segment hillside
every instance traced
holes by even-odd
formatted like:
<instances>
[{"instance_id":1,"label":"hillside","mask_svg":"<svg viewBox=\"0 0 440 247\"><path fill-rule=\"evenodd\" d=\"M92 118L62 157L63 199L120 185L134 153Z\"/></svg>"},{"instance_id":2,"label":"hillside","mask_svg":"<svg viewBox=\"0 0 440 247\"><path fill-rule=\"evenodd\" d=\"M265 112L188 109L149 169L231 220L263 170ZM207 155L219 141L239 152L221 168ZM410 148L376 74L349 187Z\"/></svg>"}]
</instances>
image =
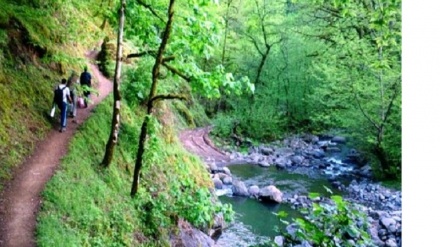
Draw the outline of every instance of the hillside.
<instances>
[{"instance_id":1,"label":"hillside","mask_svg":"<svg viewBox=\"0 0 440 247\"><path fill-rule=\"evenodd\" d=\"M147 167L141 176L152 177L156 179L143 181L137 196L132 199L127 190L131 181L136 145L144 109L124 100L123 115L117 154L111 168L102 171L100 164L110 127L109 120L111 116L110 99L106 99L102 105L81 109L75 123L69 120L67 133L58 133L58 120L47 117L52 102L52 88L63 78L67 78L73 72L80 72L87 62L85 55L91 50L96 55L104 47L111 47L111 39L108 46L97 46L107 33L112 38L112 32L101 30L93 21L104 23L103 19L97 18L91 3L73 1L67 4L52 5L20 6L7 2L3 4L8 10L2 16L1 32L9 38L3 45L2 76L15 79L2 82L1 95L12 95L11 102L1 105L2 116L0 129L2 130L1 157L6 163L1 166L2 184L7 186L2 193L0 212L2 226L0 230L1 243L7 246L82 246L89 244L93 246L164 246L170 243L169 234L174 232L177 223L184 220L201 229L209 230L215 214L227 210L214 200L209 189L212 185L204 166L200 161L183 150L178 141L176 128L190 124L207 122L202 112L193 116L186 105L178 102L158 104L154 115L159 121L149 131L150 135ZM91 97L97 105L109 91L108 80L104 79L94 64L88 64L92 71L99 95ZM14 99L24 103L14 107ZM101 52L98 57L108 57ZM94 33L89 37L85 38L87 33ZM90 113L91 119L84 121ZM136 70L136 66L127 69ZM177 235L174 241L180 241Z\"/></svg>"},{"instance_id":2,"label":"hillside","mask_svg":"<svg viewBox=\"0 0 440 247\"><path fill-rule=\"evenodd\" d=\"M47 134L54 126L51 120L46 117L51 107L53 92L53 87L59 83L62 78L67 78L73 71L80 72L86 63L84 55L89 49L100 48L96 46L105 34L98 26L99 18L91 18L92 14L78 9L90 9L87 3L79 6L79 1L64 5L61 3L36 7L32 5L20 4L16 1L1 0L0 4L2 9L0 16L0 97L4 100L0 101L0 186L7 180L11 178L11 173L33 150L37 141L44 139ZM93 1L88 4L93 5Z\"/></svg>"}]
</instances>

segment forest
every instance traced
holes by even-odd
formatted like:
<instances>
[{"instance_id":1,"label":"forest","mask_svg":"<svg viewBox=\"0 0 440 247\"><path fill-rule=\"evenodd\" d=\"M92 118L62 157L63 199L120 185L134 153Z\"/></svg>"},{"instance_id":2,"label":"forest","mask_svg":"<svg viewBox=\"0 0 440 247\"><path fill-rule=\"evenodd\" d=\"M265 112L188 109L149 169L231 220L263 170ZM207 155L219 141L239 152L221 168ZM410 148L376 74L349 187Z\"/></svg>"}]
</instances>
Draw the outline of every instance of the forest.
<instances>
[{"instance_id":1,"label":"forest","mask_svg":"<svg viewBox=\"0 0 440 247\"><path fill-rule=\"evenodd\" d=\"M400 189L402 174L402 47L402 25L401 0L189 0L185 1L169 0L0 0L0 99L0 191L14 177L14 173L53 128L53 122L46 115L52 104L53 88L61 79L82 71L88 60L84 54L92 50L97 52L96 64L102 74L112 82L112 93L93 109L89 119L79 126L59 166L41 193L41 203L35 230L35 243L39 246L179 246L176 229L182 228L181 220L209 235L220 214L228 223L235 217L232 207L218 199L213 192L214 185L202 159L186 151L178 139L182 130L212 126L211 137L222 148L244 153L255 147L294 135L345 136L348 146L354 147L361 157L359 162L372 168L372 181ZM309 211L310 221L295 220L302 230L295 237L283 232L285 246L306 240L317 246L374 246L364 225L352 223L365 216L339 197L331 198L337 207L336 214L325 206L314 204L323 217ZM316 229L333 224L331 230L338 239L328 237L328 231Z\"/></svg>"}]
</instances>

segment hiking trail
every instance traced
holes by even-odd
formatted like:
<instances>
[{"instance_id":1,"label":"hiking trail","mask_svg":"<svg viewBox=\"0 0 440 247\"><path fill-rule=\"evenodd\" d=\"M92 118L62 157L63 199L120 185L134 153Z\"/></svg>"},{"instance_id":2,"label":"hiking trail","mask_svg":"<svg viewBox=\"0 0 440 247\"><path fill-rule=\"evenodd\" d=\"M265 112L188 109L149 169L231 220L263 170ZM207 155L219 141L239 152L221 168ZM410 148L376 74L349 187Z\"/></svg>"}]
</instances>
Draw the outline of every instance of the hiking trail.
<instances>
[{"instance_id":1,"label":"hiking trail","mask_svg":"<svg viewBox=\"0 0 440 247\"><path fill-rule=\"evenodd\" d=\"M104 98L112 92L113 88L113 83L102 75L97 66L94 62L98 52L95 50L87 53L89 71L92 73L92 86L99 91L99 95L92 94L91 97L93 104L89 104L88 108L78 109L76 118L67 118L68 123L66 131L62 133L59 132L59 119L54 119L55 124L44 139L37 143L33 152L15 171L11 180L6 183L3 190L0 194L0 246L5 247L36 247L36 243L35 234L36 220L39 209L42 202L40 195L45 186L46 182L52 177L59 165L61 160L67 152L70 140L74 135L77 129L90 115L95 106L99 104ZM54 118L60 118L57 113ZM48 114L51 109L47 109Z\"/></svg>"},{"instance_id":2,"label":"hiking trail","mask_svg":"<svg viewBox=\"0 0 440 247\"><path fill-rule=\"evenodd\" d=\"M179 138L185 148L190 152L197 155L203 159L206 163L210 162L214 162L217 164L229 164L230 160L229 156L222 151L216 147L208 135L212 128L211 126L207 127L204 127L182 131L179 136Z\"/></svg>"}]
</instances>

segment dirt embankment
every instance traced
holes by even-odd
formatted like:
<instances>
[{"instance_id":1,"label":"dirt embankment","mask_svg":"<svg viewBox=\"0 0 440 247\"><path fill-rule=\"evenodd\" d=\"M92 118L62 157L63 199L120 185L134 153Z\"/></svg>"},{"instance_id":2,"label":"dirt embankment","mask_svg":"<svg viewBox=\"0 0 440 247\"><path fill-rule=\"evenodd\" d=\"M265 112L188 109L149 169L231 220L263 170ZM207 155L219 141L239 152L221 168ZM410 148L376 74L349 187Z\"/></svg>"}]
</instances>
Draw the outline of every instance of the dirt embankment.
<instances>
[{"instance_id":1,"label":"dirt embankment","mask_svg":"<svg viewBox=\"0 0 440 247\"><path fill-rule=\"evenodd\" d=\"M230 162L229 156L216 147L210 139L208 135L211 130L211 127L204 127L190 130L186 130L180 133L179 137L185 148L189 151L199 156L206 162L210 162L214 161L218 164L226 164Z\"/></svg>"}]
</instances>

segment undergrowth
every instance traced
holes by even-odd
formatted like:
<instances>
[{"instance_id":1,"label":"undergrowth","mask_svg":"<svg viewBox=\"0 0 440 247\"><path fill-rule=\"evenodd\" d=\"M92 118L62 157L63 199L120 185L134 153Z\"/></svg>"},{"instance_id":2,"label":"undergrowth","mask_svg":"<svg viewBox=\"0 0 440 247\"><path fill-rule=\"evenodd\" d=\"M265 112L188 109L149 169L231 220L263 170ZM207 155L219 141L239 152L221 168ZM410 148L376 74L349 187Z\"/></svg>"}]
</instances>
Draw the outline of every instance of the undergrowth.
<instances>
[{"instance_id":1,"label":"undergrowth","mask_svg":"<svg viewBox=\"0 0 440 247\"><path fill-rule=\"evenodd\" d=\"M186 153L175 138L162 138L166 135L173 135L171 128L161 127L158 123L151 131L144 160L139 193L134 199L130 197L131 181L137 147L137 142L143 115L137 110L126 107L122 108L122 122L115 160L108 170L99 166L110 128L111 100L107 99L98 106L91 117L79 128L69 147L68 154L63 158L61 166L47 185L43 195L43 204L38 218L37 239L39 246L167 246L170 232L178 218L183 218L203 230L212 225L214 213L223 213L227 218L231 207L225 207L215 201L210 192L212 185L204 166L199 159Z\"/></svg>"}]
</instances>

